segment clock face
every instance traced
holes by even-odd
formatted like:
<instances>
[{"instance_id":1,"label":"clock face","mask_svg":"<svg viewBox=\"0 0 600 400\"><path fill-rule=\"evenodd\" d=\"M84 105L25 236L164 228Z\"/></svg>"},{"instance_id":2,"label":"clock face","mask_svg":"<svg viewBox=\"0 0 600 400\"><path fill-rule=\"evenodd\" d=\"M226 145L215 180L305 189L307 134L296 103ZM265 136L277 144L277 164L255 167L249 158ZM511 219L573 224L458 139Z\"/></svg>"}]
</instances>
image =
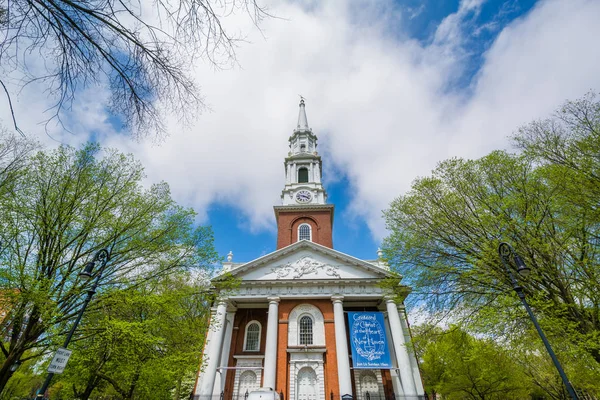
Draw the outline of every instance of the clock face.
<instances>
[{"instance_id":1,"label":"clock face","mask_svg":"<svg viewBox=\"0 0 600 400\"><path fill-rule=\"evenodd\" d=\"M312 198L312 194L309 191L305 190L301 190L297 192L295 196L296 201L300 203L306 203L310 202Z\"/></svg>"}]
</instances>

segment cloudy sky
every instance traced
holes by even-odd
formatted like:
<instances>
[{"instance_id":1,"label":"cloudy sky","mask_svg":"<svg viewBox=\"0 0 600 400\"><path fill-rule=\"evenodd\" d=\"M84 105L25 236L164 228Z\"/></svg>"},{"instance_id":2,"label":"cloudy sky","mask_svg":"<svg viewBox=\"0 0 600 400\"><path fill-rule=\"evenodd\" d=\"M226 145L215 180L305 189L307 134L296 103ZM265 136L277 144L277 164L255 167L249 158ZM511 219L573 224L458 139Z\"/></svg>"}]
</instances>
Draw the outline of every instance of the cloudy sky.
<instances>
[{"instance_id":1,"label":"cloudy sky","mask_svg":"<svg viewBox=\"0 0 600 400\"><path fill-rule=\"evenodd\" d=\"M380 212L396 197L407 191L415 177L427 175L438 161L451 157L478 157L496 148L509 148L507 136L529 120L546 117L567 99L576 99L590 90L600 90L600 0L485 1L481 0L446 1L438 0L360 1L272 0L268 10L280 18L264 19L259 32L244 15L230 16L227 27L246 36L247 42L238 47L238 67L216 71L209 64L197 63L194 74L210 109L197 116L192 126L181 126L174 117L167 121L170 136L159 146L151 141L135 142L112 126L103 102L106 91L96 87L82 93L67 119L71 133L50 129L51 139L38 122L45 119L49 100L38 86L31 85L15 95L17 117L26 132L50 145L80 143L91 137L105 145L134 153L146 167L149 182L168 181L176 200L197 210L200 222L214 226L218 251L223 255L232 249L235 261L247 261L275 249L275 227L272 206L277 205L284 182L283 159L287 153L287 140L296 124L300 94L306 98L308 123L319 138L319 150L323 158L325 184L335 208L334 247L360 258L375 258L376 249L386 233ZM7 103L0 99L0 118L9 126Z\"/></svg>"}]
</instances>

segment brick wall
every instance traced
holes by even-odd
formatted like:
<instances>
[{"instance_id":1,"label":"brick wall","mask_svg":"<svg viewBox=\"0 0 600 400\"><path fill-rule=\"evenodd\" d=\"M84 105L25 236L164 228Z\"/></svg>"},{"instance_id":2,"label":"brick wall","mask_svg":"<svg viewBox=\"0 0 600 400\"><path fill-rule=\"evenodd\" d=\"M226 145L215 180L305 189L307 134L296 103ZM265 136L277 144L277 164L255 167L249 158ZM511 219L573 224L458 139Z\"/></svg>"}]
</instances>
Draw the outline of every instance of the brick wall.
<instances>
[{"instance_id":1,"label":"brick wall","mask_svg":"<svg viewBox=\"0 0 600 400\"><path fill-rule=\"evenodd\" d=\"M320 210L318 211L313 210L309 211L298 211L280 212L277 223L278 225L277 250L296 242L298 239L298 226L303 223L308 223L312 229L312 241L327 247L333 248L332 237L331 210Z\"/></svg>"},{"instance_id":2,"label":"brick wall","mask_svg":"<svg viewBox=\"0 0 600 400\"><path fill-rule=\"evenodd\" d=\"M277 369L276 390L284 394L283 400L289 400L289 384L290 380L289 359L289 354L287 353L288 341L288 321L289 315L293 308L300 304L311 304L317 307L323 313L326 342L326 351L324 355L325 388L326 399L329 399L330 392L339 397L337 363L335 336L333 317L333 305L330 299L316 299L310 300L282 300L279 305L278 355L277 360Z\"/></svg>"},{"instance_id":3,"label":"brick wall","mask_svg":"<svg viewBox=\"0 0 600 400\"><path fill-rule=\"evenodd\" d=\"M231 349L228 364L229 367L236 367L236 362L235 355L264 355L265 351L267 320L267 309L262 308L260 309L238 309L235 315L231 343ZM258 321L261 325L260 352L248 352L243 350L245 330L247 323L253 320ZM227 370L225 387L224 391L226 400L234 394L235 378L236 374L234 369Z\"/></svg>"}]
</instances>

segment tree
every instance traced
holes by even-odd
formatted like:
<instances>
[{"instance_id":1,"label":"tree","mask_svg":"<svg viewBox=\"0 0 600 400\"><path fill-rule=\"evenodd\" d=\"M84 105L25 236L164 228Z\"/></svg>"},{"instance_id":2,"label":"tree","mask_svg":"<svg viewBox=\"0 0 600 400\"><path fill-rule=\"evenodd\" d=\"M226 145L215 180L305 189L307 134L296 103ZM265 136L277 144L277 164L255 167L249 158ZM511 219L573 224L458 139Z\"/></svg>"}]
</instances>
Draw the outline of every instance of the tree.
<instances>
[{"instance_id":1,"label":"tree","mask_svg":"<svg viewBox=\"0 0 600 400\"><path fill-rule=\"evenodd\" d=\"M29 157L38 147L36 143L23 137L11 134L2 126L0 126L0 201L5 194L10 191L17 180L19 174L23 172L27 164Z\"/></svg>"},{"instance_id":2,"label":"tree","mask_svg":"<svg viewBox=\"0 0 600 400\"><path fill-rule=\"evenodd\" d=\"M5 71L4 76L15 70L25 77L15 79L17 89L34 81L41 81L55 101L54 111L59 120L62 111L69 108L78 91L91 85L109 85L112 97L109 105L112 112L121 117L137 136L143 136L161 128L161 106L177 112L182 117L194 115L194 107L203 104L194 82L187 69L200 58L206 59L216 67L235 62L235 47L241 38L228 34L222 22L222 17L239 11L245 12L257 25L267 12L253 0L242 0L222 3L210 0L176 0L151 2L138 2L130 0L92 0L84 2L65 0L8 0L5 10L0 7L0 31L4 40L0 44L0 65ZM10 93L4 82L0 80L7 97L12 112ZM13 120L18 131L17 122L13 113Z\"/></svg>"},{"instance_id":3,"label":"tree","mask_svg":"<svg viewBox=\"0 0 600 400\"><path fill-rule=\"evenodd\" d=\"M417 354L421 360L420 364L425 385L428 392L441 394L446 400L461 399L500 400L519 399L526 398L531 384L529 380L523 379L524 375L521 369L514 362L509 352L499 346L490 339L476 339L455 325L447 330L430 326L420 326L415 331L415 343Z\"/></svg>"},{"instance_id":4,"label":"tree","mask_svg":"<svg viewBox=\"0 0 600 400\"><path fill-rule=\"evenodd\" d=\"M188 398L192 387L185 388L186 384L193 383L204 340L213 292L207 290L206 284L189 284L194 281L188 273L173 277L161 277L146 284L128 291L118 290L105 294L97 310L87 315L82 328L82 339L73 345L74 354L68 368L56 383L63 383L61 393L83 400L89 399L92 393L107 395L115 394L124 399L140 398L175 399Z\"/></svg>"},{"instance_id":5,"label":"tree","mask_svg":"<svg viewBox=\"0 0 600 400\"><path fill-rule=\"evenodd\" d=\"M48 351L49 346L58 344L69 329L93 280L85 281L77 275L82 267L101 248L109 249L110 259L100 281L100 291L116 288L123 290L141 285L156 277L187 271L205 271L216 258L212 243L212 231L208 228L195 226L193 211L179 206L171 199L167 183L156 184L147 189L142 188L143 167L130 156L90 144L78 150L64 146L53 151L37 153L30 161L27 169L16 182L14 189L5 195L0 203L0 235L3 245L0 255L0 290L7 301L9 313L0 326L0 394L11 375L9 368L15 361L38 357Z\"/></svg>"},{"instance_id":6,"label":"tree","mask_svg":"<svg viewBox=\"0 0 600 400\"><path fill-rule=\"evenodd\" d=\"M411 191L395 200L384 214L391 234L385 241L385 251L393 267L415 286L413 301L424 301L432 312L442 311L467 322L477 323L479 329L496 336L511 337L530 328L530 322L512 290L512 285L498 257L497 250L500 241L509 241L533 271L529 277L520 281L544 329L549 336L566 340L592 357L594 363L600 363L600 283L599 242L600 214L597 201L600 162L598 158L600 107L593 94L581 100L568 103L552 118L525 126L513 138L523 151L520 155L497 151L476 160L451 159L441 162L430 177L420 178L413 183ZM568 353L559 353L559 358L568 358ZM577 384L577 376L570 377Z\"/></svg>"}]
</instances>

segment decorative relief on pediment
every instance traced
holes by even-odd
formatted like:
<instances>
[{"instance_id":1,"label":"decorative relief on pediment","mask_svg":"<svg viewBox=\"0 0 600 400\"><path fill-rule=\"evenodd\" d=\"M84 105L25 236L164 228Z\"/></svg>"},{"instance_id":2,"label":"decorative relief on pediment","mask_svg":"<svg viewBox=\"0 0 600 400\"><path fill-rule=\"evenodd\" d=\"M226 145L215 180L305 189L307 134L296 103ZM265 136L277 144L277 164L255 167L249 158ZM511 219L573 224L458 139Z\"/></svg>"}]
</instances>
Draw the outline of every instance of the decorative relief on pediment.
<instances>
[{"instance_id":1,"label":"decorative relief on pediment","mask_svg":"<svg viewBox=\"0 0 600 400\"><path fill-rule=\"evenodd\" d=\"M343 295L363 296L382 295L386 293L381 287L375 284L366 285L364 284L346 284L342 285L338 284L332 285L314 285L303 286L292 284L288 285L267 285L259 287L251 286L243 286L238 288L232 292L232 296L253 297L263 297L267 294L275 296L303 296L310 295L327 296L336 293Z\"/></svg>"},{"instance_id":2,"label":"decorative relief on pediment","mask_svg":"<svg viewBox=\"0 0 600 400\"><path fill-rule=\"evenodd\" d=\"M272 272L276 275L277 279L297 279L307 275L318 274L321 270L328 276L337 278L341 278L339 272L339 266L335 266L318 261L309 256L305 256L294 262L289 262L272 268Z\"/></svg>"}]
</instances>

